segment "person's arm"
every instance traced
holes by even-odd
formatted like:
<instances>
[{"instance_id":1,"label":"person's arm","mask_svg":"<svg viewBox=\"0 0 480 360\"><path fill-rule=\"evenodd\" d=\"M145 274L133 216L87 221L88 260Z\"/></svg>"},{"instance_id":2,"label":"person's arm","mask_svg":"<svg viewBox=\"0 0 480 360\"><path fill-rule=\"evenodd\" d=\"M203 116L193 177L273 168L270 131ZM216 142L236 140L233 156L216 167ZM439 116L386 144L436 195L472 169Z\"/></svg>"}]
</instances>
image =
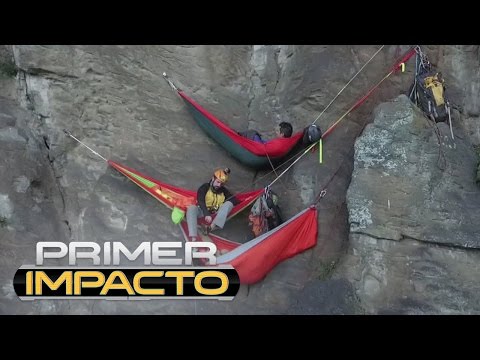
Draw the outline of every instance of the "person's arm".
<instances>
[{"instance_id":1,"label":"person's arm","mask_svg":"<svg viewBox=\"0 0 480 360\"><path fill-rule=\"evenodd\" d=\"M225 201L230 201L235 206L239 204L240 203L238 199L230 193L230 192L227 188L223 187L223 192L225 196Z\"/></svg>"},{"instance_id":2,"label":"person's arm","mask_svg":"<svg viewBox=\"0 0 480 360\"><path fill-rule=\"evenodd\" d=\"M202 209L204 216L206 216L210 214L210 213L206 205L205 199L210 185L209 183L205 183L198 188L197 195L197 202L201 209Z\"/></svg>"},{"instance_id":3,"label":"person's arm","mask_svg":"<svg viewBox=\"0 0 480 360\"><path fill-rule=\"evenodd\" d=\"M254 141L259 142L264 144L268 141L264 141L258 133L254 135L253 140Z\"/></svg>"}]
</instances>

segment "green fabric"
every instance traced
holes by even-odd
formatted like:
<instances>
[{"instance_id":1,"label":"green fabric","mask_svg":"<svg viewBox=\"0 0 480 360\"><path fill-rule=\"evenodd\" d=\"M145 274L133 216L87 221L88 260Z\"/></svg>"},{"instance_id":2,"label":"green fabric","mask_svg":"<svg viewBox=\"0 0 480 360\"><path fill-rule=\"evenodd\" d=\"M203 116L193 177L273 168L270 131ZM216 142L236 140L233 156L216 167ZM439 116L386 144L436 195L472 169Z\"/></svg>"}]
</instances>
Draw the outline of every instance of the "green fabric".
<instances>
[{"instance_id":1,"label":"green fabric","mask_svg":"<svg viewBox=\"0 0 480 360\"><path fill-rule=\"evenodd\" d=\"M185 213L184 211L176 207L174 207L172 211L171 218L174 224L178 224L184 219Z\"/></svg>"},{"instance_id":2,"label":"green fabric","mask_svg":"<svg viewBox=\"0 0 480 360\"><path fill-rule=\"evenodd\" d=\"M254 168L262 168L270 165L268 159L269 158L257 156L253 154L235 142L217 127L191 104L185 100L186 103L195 120L204 131L234 157L245 165ZM272 161L276 160L271 158Z\"/></svg>"},{"instance_id":3,"label":"green fabric","mask_svg":"<svg viewBox=\"0 0 480 360\"><path fill-rule=\"evenodd\" d=\"M122 170L129 174L132 178L134 178L139 181L144 185L149 188L151 188L155 186L156 184L140 176L125 169Z\"/></svg>"}]
</instances>

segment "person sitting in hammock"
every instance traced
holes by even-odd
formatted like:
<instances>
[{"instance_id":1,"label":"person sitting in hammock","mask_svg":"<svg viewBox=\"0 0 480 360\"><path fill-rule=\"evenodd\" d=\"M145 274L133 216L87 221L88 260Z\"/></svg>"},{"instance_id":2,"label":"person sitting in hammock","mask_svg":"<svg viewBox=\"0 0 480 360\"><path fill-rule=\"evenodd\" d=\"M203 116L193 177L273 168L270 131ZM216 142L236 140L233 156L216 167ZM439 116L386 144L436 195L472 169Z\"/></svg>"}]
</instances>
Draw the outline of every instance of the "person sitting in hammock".
<instances>
[{"instance_id":1,"label":"person sitting in hammock","mask_svg":"<svg viewBox=\"0 0 480 360\"><path fill-rule=\"evenodd\" d=\"M187 208L186 216L188 227L189 237L192 241L196 241L197 235L197 218L203 217L207 225L207 233L217 228L223 228L227 218L233 207L239 203L238 199L230 193L230 191L223 186L228 180L230 172L229 168L216 170L210 181L201 185L198 189L197 194L197 201L198 205L192 205ZM212 215L216 215L212 222Z\"/></svg>"},{"instance_id":2,"label":"person sitting in hammock","mask_svg":"<svg viewBox=\"0 0 480 360\"><path fill-rule=\"evenodd\" d=\"M292 136L293 132L293 126L288 122L281 122L278 127L276 131L277 136L280 138L288 138ZM251 140L262 143L264 144L268 142L268 140L263 140L261 135L258 131L254 130L247 130L242 132L238 132L238 134Z\"/></svg>"}]
</instances>

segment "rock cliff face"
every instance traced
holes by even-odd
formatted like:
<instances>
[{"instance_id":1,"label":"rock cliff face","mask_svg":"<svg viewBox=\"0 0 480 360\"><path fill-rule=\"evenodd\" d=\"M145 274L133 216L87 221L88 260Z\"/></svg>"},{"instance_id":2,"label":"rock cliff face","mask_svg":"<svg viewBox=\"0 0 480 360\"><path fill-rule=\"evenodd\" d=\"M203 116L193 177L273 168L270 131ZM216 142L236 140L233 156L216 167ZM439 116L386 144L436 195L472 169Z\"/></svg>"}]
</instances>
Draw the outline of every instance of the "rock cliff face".
<instances>
[{"instance_id":1,"label":"rock cliff face","mask_svg":"<svg viewBox=\"0 0 480 360\"><path fill-rule=\"evenodd\" d=\"M64 135L65 128L107 158L115 160L165 182L192 189L209 179L214 168L228 166L232 169L231 190L235 192L266 185L275 178L273 174L254 172L235 161L194 123L180 98L173 93L162 77L164 70L187 93L228 125L236 129L257 129L267 138L274 136L275 124L289 120L297 130L311 123L351 78L376 51L378 46L0 46L0 63L5 64L13 58L18 71L15 77L0 74L0 146L8 155L1 158L0 197L0 244L3 253L0 280L2 295L0 313L268 313L329 312L344 313L362 311L349 301L333 311L331 305L354 293L347 276L333 267L348 247L348 215L345 196L353 166L353 143L365 124L372 121L373 107L406 92L412 79L413 63L407 64L407 71L391 77L324 142L324 164L318 164L318 154L305 155L274 187L281 196L281 207L288 218L309 204L328 183L326 197L320 202L319 236L316 248L281 264L262 282L246 289L231 303L162 301L151 303L71 301L24 303L17 300L10 281L19 265L34 263L35 242L51 239L59 241L123 241L132 247L142 241L182 240L181 232L170 221L170 212L85 149ZM442 68L456 106L454 123L475 145L480 143L476 91L480 82L478 67L478 47L442 46L425 48L433 62ZM325 130L386 73L394 61L408 47L386 46L316 122ZM238 241L245 241L247 219L243 216L232 221L221 234ZM441 243L439 229L433 220L424 230L430 241ZM332 297L315 304L312 294L318 293L318 286L329 289ZM465 230L454 239L459 247L474 242ZM386 231L391 238L403 233L399 225L392 224ZM323 276L330 275L331 271L339 280L323 282ZM437 205L428 203L428 208L432 213ZM363 297L362 304L369 310L368 301ZM450 231L455 232L453 216ZM419 231L410 233L417 240Z\"/></svg>"},{"instance_id":2,"label":"rock cliff face","mask_svg":"<svg viewBox=\"0 0 480 360\"><path fill-rule=\"evenodd\" d=\"M355 144L355 165L347 195L349 215L351 247L345 264L349 278L356 284L357 292L367 312L376 313L400 313L427 314L438 313L480 313L480 307L476 295L480 288L479 271L480 249L480 188L475 184L474 175L477 160L472 144L460 129L456 129L456 137L452 140L448 125L440 122L435 126L414 107L406 96L401 96L391 102L383 104L377 108L374 122L366 127L365 131Z\"/></svg>"}]
</instances>

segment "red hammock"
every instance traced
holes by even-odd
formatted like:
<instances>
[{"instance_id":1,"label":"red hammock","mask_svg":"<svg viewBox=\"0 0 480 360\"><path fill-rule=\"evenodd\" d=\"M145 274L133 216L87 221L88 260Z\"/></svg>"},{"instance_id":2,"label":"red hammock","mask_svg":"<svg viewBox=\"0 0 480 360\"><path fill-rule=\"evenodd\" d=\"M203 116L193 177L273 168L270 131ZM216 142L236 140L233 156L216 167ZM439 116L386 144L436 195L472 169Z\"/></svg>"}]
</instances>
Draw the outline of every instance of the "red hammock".
<instances>
[{"instance_id":1,"label":"red hammock","mask_svg":"<svg viewBox=\"0 0 480 360\"><path fill-rule=\"evenodd\" d=\"M108 160L108 164L124 175L136 184L169 208L177 207L185 211L188 206L196 204L196 199L197 193L193 191L188 190L173 186L159 181L155 179L126 166L121 165L111 160ZM251 204L261 195L264 190L262 189L236 194L235 197L239 200L239 204L235 206L229 214L229 218L234 216Z\"/></svg>"},{"instance_id":2,"label":"red hammock","mask_svg":"<svg viewBox=\"0 0 480 360\"><path fill-rule=\"evenodd\" d=\"M230 264L235 268L239 275L241 284L253 284L263 279L277 264L306 250L316 245L318 232L317 209L313 206L306 209L276 228L244 244L237 243L210 233L206 237L216 245L218 250L228 252L217 257L217 264ZM180 223L185 238L188 242L188 228L186 223Z\"/></svg>"},{"instance_id":3,"label":"red hammock","mask_svg":"<svg viewBox=\"0 0 480 360\"><path fill-rule=\"evenodd\" d=\"M287 138L279 138L273 139L264 144L246 138L240 135L235 131L220 121L192 99L187 96L183 91L178 91L178 93L183 99L189 103L222 132L229 137L232 141L241 146L250 152L255 155L264 157L268 155L268 156L273 158L282 157L289 153L292 148L296 145L303 135L303 131L298 132Z\"/></svg>"}]
</instances>

